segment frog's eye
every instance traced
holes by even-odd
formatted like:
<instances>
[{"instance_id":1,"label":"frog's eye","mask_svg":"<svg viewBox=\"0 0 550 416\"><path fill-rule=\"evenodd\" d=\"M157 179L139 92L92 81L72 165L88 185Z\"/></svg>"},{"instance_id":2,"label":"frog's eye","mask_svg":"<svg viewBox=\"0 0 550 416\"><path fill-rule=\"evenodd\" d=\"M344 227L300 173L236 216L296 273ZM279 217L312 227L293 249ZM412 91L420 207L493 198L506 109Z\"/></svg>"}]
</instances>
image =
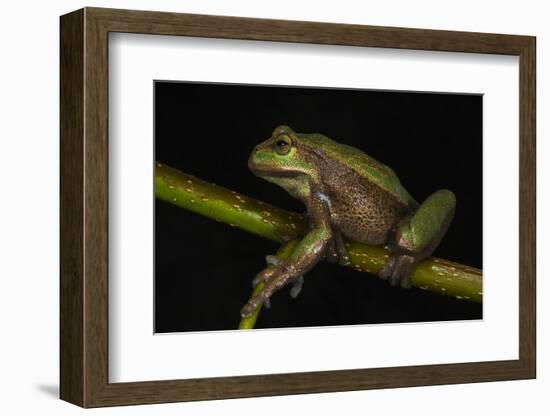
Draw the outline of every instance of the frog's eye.
<instances>
[{"instance_id":1,"label":"frog's eye","mask_svg":"<svg viewBox=\"0 0 550 416\"><path fill-rule=\"evenodd\" d=\"M281 155L285 155L289 153L291 149L292 145L292 141L291 139L288 135L282 134L276 138L274 145L274 148L277 153Z\"/></svg>"}]
</instances>

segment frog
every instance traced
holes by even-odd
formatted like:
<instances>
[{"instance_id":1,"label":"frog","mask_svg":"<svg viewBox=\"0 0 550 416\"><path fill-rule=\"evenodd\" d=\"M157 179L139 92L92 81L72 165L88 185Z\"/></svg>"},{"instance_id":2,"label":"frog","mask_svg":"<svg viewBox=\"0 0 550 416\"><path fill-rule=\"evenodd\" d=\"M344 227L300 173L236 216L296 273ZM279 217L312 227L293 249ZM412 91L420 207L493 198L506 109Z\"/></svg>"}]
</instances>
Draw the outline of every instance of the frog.
<instances>
[{"instance_id":1,"label":"frog","mask_svg":"<svg viewBox=\"0 0 550 416\"><path fill-rule=\"evenodd\" d=\"M350 265L350 258L346 245L348 241L384 247L389 251L388 259L377 275L382 279L388 281L391 286L399 286L408 290L412 285L412 276L418 264L431 255L438 246L449 227L455 214L456 198L453 192L447 189L441 189L431 194L420 204L409 194L394 171L389 167L357 148L334 140L320 133L298 133L285 124L274 129L270 137L253 148L248 160L248 167L256 176L281 187L294 198L305 204L309 227L292 252L285 260L279 260L274 256L267 256L268 266L254 277L253 286L263 283L262 289L251 297L241 310L242 318L250 317L259 305L269 307L271 295L292 282L291 297L297 297L304 281L303 276L321 261L336 262L343 266Z\"/></svg>"}]
</instances>

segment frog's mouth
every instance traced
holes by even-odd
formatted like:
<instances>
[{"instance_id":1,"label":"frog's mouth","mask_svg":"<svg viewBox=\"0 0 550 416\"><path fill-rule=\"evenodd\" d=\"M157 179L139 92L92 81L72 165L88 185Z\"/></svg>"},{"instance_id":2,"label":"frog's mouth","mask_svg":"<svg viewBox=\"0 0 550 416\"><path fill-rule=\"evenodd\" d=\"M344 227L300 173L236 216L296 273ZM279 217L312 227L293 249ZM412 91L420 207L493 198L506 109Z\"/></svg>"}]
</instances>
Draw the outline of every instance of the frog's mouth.
<instances>
[{"instance_id":1,"label":"frog's mouth","mask_svg":"<svg viewBox=\"0 0 550 416\"><path fill-rule=\"evenodd\" d=\"M296 167L288 163L282 163L274 158L271 142L264 142L254 148L249 157L248 164L249 169L257 176L264 178L268 177L283 178L293 177L301 173L297 171Z\"/></svg>"},{"instance_id":2,"label":"frog's mouth","mask_svg":"<svg viewBox=\"0 0 550 416\"><path fill-rule=\"evenodd\" d=\"M275 169L267 165L255 162L253 159L253 155L252 154L248 161L248 166L251 171L257 176L264 178L271 177L277 178L286 177L292 177L298 174L298 172L287 170L286 171L280 167Z\"/></svg>"}]
</instances>

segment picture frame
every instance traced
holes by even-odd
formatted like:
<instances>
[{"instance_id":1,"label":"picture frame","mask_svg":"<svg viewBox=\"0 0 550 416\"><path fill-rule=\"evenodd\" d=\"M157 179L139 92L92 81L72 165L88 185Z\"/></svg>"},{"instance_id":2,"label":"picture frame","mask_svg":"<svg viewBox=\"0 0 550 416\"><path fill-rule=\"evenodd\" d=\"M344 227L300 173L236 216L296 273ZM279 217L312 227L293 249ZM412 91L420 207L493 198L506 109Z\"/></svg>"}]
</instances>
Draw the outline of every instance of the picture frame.
<instances>
[{"instance_id":1,"label":"picture frame","mask_svg":"<svg viewBox=\"0 0 550 416\"><path fill-rule=\"evenodd\" d=\"M535 186L536 42L534 37L525 36L277 20L94 8L85 8L60 17L60 139L61 143L60 166L60 398L83 407L91 407L327 392L536 378L536 278L535 273L536 193ZM108 209L109 161L108 154L109 32L162 35L398 49L508 55L519 57L519 270L509 272L518 274L519 290L519 359L476 362L305 372L114 383L109 382L109 344L108 340L109 306L109 213Z\"/></svg>"}]
</instances>

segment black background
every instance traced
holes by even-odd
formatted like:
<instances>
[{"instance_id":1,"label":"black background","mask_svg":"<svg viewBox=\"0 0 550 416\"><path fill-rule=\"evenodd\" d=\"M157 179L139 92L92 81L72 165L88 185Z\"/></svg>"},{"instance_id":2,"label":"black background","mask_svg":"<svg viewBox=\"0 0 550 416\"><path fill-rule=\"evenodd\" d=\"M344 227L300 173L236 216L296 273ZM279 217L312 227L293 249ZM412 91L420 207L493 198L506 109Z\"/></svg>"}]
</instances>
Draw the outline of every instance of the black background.
<instances>
[{"instance_id":1,"label":"black background","mask_svg":"<svg viewBox=\"0 0 550 416\"><path fill-rule=\"evenodd\" d=\"M303 212L304 206L280 188L253 175L246 166L249 153L256 144L268 138L277 125L286 124L298 132L324 134L337 141L357 147L394 169L405 188L420 202L440 188L449 188L457 195L457 207L454 221L434 255L479 268L482 264L482 96L470 95L212 84L156 81L155 86L155 156L156 160L203 179L286 209ZM189 212L162 201L155 201L155 332L166 332L236 329L240 320L239 311L249 298L253 276L265 267L265 255L275 253L278 244ZM483 317L481 305L416 289L405 290L391 287L376 277L332 264L320 263L306 275L303 290L296 299L290 299L288 286L272 296L272 308L261 312L256 328L285 327L476 319Z\"/></svg>"}]
</instances>

